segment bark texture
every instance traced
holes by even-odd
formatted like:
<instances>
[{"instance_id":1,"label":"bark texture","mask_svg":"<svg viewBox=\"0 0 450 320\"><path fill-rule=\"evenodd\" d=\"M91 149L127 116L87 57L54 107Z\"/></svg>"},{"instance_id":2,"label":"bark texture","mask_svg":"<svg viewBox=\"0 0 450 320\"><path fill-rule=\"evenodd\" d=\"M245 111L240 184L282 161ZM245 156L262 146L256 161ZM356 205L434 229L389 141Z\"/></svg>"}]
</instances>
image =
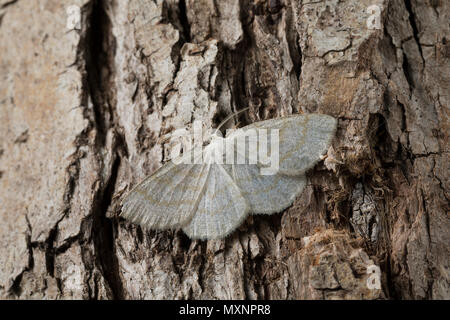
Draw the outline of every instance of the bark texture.
<instances>
[{"instance_id":1,"label":"bark texture","mask_svg":"<svg viewBox=\"0 0 450 320\"><path fill-rule=\"evenodd\" d=\"M27 299L346 299L450 299L449 151L448 147L450 91L450 2L442 0L329 0L325 1L279 0L41 0L0 0L0 233L0 297ZM157 138L180 127L190 127L195 119L203 119L205 128L216 126L226 115L249 106L249 112L239 116L240 125L293 113L326 113L339 119L339 128L327 158L308 174L309 185L287 211L270 216L250 216L234 234L222 241L191 241L180 231L145 231L118 217L120 195L158 168L167 157L167 146ZM381 268L381 290L367 288L368 267L375 265ZM68 8L72 4L81 7L81 23L72 30L67 30ZM380 29L367 27L371 4L380 7Z\"/></svg>"}]
</instances>

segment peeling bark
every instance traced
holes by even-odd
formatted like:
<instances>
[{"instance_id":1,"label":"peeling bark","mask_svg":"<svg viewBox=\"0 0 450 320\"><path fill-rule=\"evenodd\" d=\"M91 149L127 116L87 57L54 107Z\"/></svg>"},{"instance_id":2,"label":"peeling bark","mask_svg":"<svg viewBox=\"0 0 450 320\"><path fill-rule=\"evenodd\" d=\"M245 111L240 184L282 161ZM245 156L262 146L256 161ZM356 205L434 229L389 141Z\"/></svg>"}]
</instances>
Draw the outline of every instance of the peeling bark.
<instances>
[{"instance_id":1,"label":"peeling bark","mask_svg":"<svg viewBox=\"0 0 450 320\"><path fill-rule=\"evenodd\" d=\"M450 81L449 5L446 1L388 0L365 1L237 0L222 1L206 0L44 0L39 2L0 0L0 219L0 297L16 299L364 299L449 299L449 232L448 125ZM118 218L120 196L156 169L168 158L168 145L157 138L182 127L190 129L195 119L202 119L204 130L214 127L229 114L250 106L231 126L297 113L323 112L339 119L338 132L325 160L308 173L309 185L288 210L271 216L250 216L238 230L222 241L192 241L180 231L147 231ZM81 7L80 29L67 30L67 6ZM368 269L374 265L381 268L381 289L368 289ZM368 6L379 5L381 29L367 28Z\"/></svg>"}]
</instances>

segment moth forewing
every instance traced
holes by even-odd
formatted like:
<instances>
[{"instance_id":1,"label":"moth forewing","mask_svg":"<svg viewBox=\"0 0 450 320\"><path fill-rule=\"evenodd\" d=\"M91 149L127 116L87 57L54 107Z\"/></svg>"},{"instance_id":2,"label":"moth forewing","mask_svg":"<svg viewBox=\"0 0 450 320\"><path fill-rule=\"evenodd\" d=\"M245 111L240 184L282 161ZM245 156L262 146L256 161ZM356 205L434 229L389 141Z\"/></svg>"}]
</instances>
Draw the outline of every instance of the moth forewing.
<instances>
[{"instance_id":1,"label":"moth forewing","mask_svg":"<svg viewBox=\"0 0 450 320\"><path fill-rule=\"evenodd\" d=\"M161 230L181 227L190 221L196 209L197 201L203 189L208 173L209 168L204 164L186 164L181 161L176 165L173 160L168 162L159 169L153 174L145 179L131 190L122 200L122 209L121 216L148 229L152 229Z\"/></svg>"}]
</instances>

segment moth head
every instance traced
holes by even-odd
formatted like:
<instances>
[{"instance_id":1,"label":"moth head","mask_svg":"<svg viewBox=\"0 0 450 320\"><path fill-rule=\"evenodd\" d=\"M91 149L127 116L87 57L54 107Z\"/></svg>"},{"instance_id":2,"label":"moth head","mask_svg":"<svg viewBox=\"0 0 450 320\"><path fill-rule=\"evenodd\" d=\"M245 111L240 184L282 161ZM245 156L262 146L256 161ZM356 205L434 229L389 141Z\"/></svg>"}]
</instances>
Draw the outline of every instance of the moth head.
<instances>
[{"instance_id":1,"label":"moth head","mask_svg":"<svg viewBox=\"0 0 450 320\"><path fill-rule=\"evenodd\" d=\"M222 139L223 137L223 135L221 131L219 130L215 130L211 135L211 142L218 139Z\"/></svg>"}]
</instances>

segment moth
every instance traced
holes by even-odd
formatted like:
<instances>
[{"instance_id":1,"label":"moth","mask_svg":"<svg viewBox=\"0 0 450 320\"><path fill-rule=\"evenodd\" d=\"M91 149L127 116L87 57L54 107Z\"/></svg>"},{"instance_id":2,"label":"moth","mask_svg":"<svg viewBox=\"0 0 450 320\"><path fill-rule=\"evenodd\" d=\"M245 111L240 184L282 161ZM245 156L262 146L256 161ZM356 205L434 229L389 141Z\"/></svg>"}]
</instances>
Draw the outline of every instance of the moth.
<instances>
[{"instance_id":1,"label":"moth","mask_svg":"<svg viewBox=\"0 0 450 320\"><path fill-rule=\"evenodd\" d=\"M236 229L249 214L271 214L279 212L290 206L304 188L307 181L305 173L319 162L327 151L336 132L337 120L331 116L320 114L300 114L257 122L236 130L223 138L217 134L213 136L210 143L200 153L194 149L185 152L174 161L170 161L131 190L122 200L122 217L147 229L160 230L181 228L192 239L217 239L224 238ZM248 145L255 141L254 131L265 133L271 131L276 132L278 136L268 134L262 138L268 148L267 155L277 153L277 169L269 174L263 174L263 170L268 168L267 157L256 157L254 153L263 154L264 145L258 132L256 136L257 142L252 149L243 151L238 148L231 149L227 147L243 141ZM239 158L244 161L235 161Z\"/></svg>"}]
</instances>

